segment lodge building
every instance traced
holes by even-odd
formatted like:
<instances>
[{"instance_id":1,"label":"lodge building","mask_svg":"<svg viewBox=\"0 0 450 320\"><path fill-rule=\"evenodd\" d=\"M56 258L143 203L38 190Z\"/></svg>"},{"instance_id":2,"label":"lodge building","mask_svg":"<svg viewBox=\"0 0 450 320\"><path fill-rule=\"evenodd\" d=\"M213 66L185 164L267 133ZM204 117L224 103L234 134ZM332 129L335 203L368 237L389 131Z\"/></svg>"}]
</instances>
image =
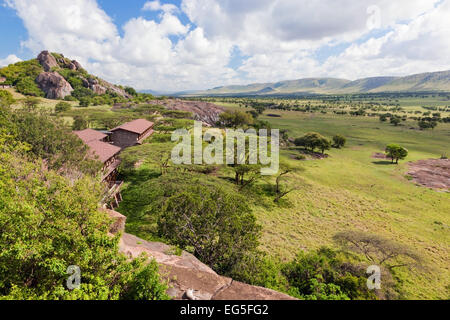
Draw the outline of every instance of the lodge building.
<instances>
[{"instance_id":1,"label":"lodge building","mask_svg":"<svg viewBox=\"0 0 450 320\"><path fill-rule=\"evenodd\" d=\"M152 135L154 131L153 129L154 123L143 119L138 119L124 124L111 130L111 141L117 146L124 148L137 145L142 144L145 139Z\"/></svg>"},{"instance_id":2,"label":"lodge building","mask_svg":"<svg viewBox=\"0 0 450 320\"><path fill-rule=\"evenodd\" d=\"M121 162L119 155L122 150L128 147L142 144L146 138L150 137L153 133L153 123L144 119L139 119L124 124L108 132L102 132L91 129L87 129L73 132L89 147L91 157L103 162L102 175L102 181L108 185L109 190L104 198L105 206L112 208L116 207L122 199L120 192L123 181L117 181L118 173L118 169Z\"/></svg>"}]
</instances>

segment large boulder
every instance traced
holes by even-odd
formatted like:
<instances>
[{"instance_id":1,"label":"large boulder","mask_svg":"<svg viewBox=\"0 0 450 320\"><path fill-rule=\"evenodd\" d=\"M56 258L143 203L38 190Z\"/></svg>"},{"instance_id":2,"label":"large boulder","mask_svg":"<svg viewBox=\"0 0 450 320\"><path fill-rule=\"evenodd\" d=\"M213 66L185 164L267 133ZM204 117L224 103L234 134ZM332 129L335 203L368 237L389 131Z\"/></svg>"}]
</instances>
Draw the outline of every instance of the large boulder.
<instances>
[{"instance_id":1,"label":"large boulder","mask_svg":"<svg viewBox=\"0 0 450 320\"><path fill-rule=\"evenodd\" d=\"M72 60L72 65L74 65L77 71L78 70L83 70L82 66L81 65L78 61L74 60Z\"/></svg>"},{"instance_id":2,"label":"large boulder","mask_svg":"<svg viewBox=\"0 0 450 320\"><path fill-rule=\"evenodd\" d=\"M42 51L38 56L37 58L39 62L46 72L50 72L53 67L58 67L59 65L55 57L47 51Z\"/></svg>"},{"instance_id":3,"label":"large boulder","mask_svg":"<svg viewBox=\"0 0 450 320\"><path fill-rule=\"evenodd\" d=\"M36 82L40 88L40 89L44 91L46 98L51 99L63 99L71 94L74 89L72 87L61 75L55 72L43 72L36 78Z\"/></svg>"}]
</instances>

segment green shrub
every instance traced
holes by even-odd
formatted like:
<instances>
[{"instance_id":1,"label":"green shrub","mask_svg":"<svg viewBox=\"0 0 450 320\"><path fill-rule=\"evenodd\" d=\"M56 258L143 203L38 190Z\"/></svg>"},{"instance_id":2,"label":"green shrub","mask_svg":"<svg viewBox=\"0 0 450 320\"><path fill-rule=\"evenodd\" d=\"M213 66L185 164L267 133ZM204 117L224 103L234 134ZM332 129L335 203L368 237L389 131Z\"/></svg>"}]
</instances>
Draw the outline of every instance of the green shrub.
<instances>
[{"instance_id":1,"label":"green shrub","mask_svg":"<svg viewBox=\"0 0 450 320\"><path fill-rule=\"evenodd\" d=\"M34 78L30 77L24 77L16 83L16 87L17 91L25 95L32 96L40 97L44 97L44 92L40 89L36 83Z\"/></svg>"},{"instance_id":2,"label":"green shrub","mask_svg":"<svg viewBox=\"0 0 450 320\"><path fill-rule=\"evenodd\" d=\"M65 102L59 102L55 107L55 111L56 113L65 112L71 110L72 106L69 103Z\"/></svg>"}]
</instances>

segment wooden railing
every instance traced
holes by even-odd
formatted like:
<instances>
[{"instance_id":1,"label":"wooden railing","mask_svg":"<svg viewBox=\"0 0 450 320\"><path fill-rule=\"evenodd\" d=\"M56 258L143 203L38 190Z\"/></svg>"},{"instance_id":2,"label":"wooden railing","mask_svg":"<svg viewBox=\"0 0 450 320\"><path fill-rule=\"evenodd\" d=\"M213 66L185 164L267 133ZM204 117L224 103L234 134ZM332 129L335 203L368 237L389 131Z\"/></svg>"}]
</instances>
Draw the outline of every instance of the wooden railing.
<instances>
[{"instance_id":1,"label":"wooden railing","mask_svg":"<svg viewBox=\"0 0 450 320\"><path fill-rule=\"evenodd\" d=\"M116 208L122 200L121 191L121 186L122 188L124 182L122 181L115 181L110 188L106 193L102 200L102 205L115 204Z\"/></svg>"}]
</instances>

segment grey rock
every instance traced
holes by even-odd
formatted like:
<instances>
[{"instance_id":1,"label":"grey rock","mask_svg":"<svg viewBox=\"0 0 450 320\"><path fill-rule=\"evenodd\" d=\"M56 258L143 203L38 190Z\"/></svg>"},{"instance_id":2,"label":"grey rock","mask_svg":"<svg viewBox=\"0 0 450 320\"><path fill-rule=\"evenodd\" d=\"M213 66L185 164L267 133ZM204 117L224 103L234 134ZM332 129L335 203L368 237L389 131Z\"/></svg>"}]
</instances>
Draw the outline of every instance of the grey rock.
<instances>
[{"instance_id":1,"label":"grey rock","mask_svg":"<svg viewBox=\"0 0 450 320\"><path fill-rule=\"evenodd\" d=\"M44 91L46 98L51 99L62 99L71 94L74 89L72 87L61 75L55 72L43 72L36 78L36 82L40 88L40 89Z\"/></svg>"},{"instance_id":2,"label":"grey rock","mask_svg":"<svg viewBox=\"0 0 450 320\"><path fill-rule=\"evenodd\" d=\"M47 51L42 51L38 56L37 58L39 62L46 72L48 72L54 67L58 67L59 65L55 57L52 55Z\"/></svg>"}]
</instances>

